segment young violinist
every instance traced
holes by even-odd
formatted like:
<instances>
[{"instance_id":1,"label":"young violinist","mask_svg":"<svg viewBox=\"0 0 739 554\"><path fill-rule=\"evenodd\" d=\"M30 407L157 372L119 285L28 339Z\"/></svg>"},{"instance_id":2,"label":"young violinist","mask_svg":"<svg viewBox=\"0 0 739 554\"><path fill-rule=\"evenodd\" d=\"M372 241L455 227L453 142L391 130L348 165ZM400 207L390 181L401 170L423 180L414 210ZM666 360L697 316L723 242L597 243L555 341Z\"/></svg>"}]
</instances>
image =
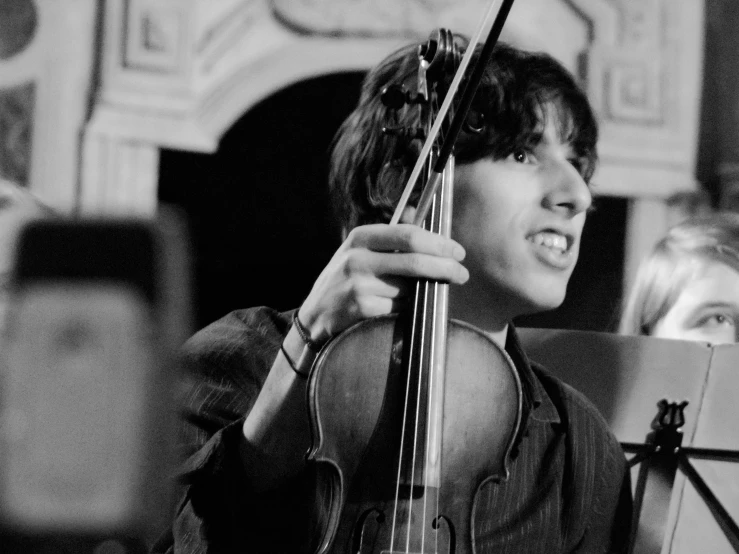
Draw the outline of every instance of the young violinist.
<instances>
[{"instance_id":1,"label":"young violinist","mask_svg":"<svg viewBox=\"0 0 739 554\"><path fill-rule=\"evenodd\" d=\"M526 358L510 322L514 317L559 307L577 259L585 217L592 200L589 181L596 164L597 125L586 97L566 69L548 55L529 53L498 43L488 65L455 150L454 195L451 239L411 224L415 209L408 207L399 225L387 225L421 146L417 142L382 132L388 109L381 103L381 91L390 84L412 84L418 72L418 44L397 50L367 74L359 103L339 131L333 149L330 187L345 238L299 308L286 314L264 307L235 311L197 333L186 345L185 354L193 379L187 400L187 440L189 456L183 478L185 490L170 532L155 549L160 552L315 552L324 508L315 465L305 460L312 441L307 405L308 376L319 349L353 324L371 317L405 310L417 278L449 282L449 317L474 325L510 356L521 384L522 418L511 453L510 476L501 482L486 481L475 494L472 524L475 553L622 552L628 540L631 505L630 486L623 452L600 415L584 397ZM398 121L414 127L417 110L410 105L400 109Z\"/></svg>"}]
</instances>

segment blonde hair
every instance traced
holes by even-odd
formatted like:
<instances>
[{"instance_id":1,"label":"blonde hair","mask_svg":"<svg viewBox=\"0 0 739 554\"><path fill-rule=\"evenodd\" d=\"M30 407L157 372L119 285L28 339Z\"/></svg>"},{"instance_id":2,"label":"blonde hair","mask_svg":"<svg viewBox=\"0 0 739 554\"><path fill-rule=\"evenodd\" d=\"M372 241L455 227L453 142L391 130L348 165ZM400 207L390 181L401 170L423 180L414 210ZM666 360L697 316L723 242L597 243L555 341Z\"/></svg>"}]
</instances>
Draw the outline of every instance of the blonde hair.
<instances>
[{"instance_id":1,"label":"blonde hair","mask_svg":"<svg viewBox=\"0 0 739 554\"><path fill-rule=\"evenodd\" d=\"M656 325L672 308L684 286L710 263L720 262L739 272L739 214L726 212L689 219L670 229L665 237L658 242L651 253L639 266L634 283L623 307L618 333L632 335L650 335Z\"/></svg>"}]
</instances>

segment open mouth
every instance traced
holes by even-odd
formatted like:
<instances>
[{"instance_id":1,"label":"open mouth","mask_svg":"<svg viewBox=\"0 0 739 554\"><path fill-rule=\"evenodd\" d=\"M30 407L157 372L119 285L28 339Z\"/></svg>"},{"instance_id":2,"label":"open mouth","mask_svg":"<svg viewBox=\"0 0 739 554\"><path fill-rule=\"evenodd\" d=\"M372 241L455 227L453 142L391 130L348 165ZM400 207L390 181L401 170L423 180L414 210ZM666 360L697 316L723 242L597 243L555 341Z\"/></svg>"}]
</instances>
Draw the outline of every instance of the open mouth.
<instances>
[{"instance_id":1,"label":"open mouth","mask_svg":"<svg viewBox=\"0 0 739 554\"><path fill-rule=\"evenodd\" d=\"M558 271L569 271L572 267L577 258L576 252L574 247L575 239L573 235L564 233L553 229L545 229L528 236L527 239L532 245L533 252L537 260L545 266Z\"/></svg>"},{"instance_id":2,"label":"open mouth","mask_svg":"<svg viewBox=\"0 0 739 554\"><path fill-rule=\"evenodd\" d=\"M570 250L574 241L573 237L569 235L565 235L559 232L551 230L543 230L527 237L528 240L538 246L546 248L560 254L567 254Z\"/></svg>"}]
</instances>

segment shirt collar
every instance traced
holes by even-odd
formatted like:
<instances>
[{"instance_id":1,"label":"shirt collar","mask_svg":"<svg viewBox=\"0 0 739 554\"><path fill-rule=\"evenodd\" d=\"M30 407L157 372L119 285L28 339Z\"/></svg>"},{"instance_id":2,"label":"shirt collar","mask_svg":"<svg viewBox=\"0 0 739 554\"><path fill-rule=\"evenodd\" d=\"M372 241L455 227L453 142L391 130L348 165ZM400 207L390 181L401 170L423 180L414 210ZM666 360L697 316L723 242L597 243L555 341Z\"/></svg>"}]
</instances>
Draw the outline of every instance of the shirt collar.
<instances>
[{"instance_id":1,"label":"shirt collar","mask_svg":"<svg viewBox=\"0 0 739 554\"><path fill-rule=\"evenodd\" d=\"M559 414L551 398L532 368L531 363L523 349L513 325L509 323L505 347L506 352L508 353L517 369L521 383L523 399L524 414L537 421L559 424L560 420Z\"/></svg>"}]
</instances>

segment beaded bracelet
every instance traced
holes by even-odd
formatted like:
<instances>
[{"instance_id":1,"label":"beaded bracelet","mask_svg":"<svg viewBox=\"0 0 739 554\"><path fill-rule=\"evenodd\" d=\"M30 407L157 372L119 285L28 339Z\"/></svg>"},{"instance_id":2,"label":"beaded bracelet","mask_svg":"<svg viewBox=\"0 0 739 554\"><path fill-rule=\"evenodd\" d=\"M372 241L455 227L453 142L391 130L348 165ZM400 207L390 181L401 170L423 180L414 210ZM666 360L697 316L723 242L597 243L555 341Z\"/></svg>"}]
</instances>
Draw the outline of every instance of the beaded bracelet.
<instances>
[{"instance_id":1,"label":"beaded bracelet","mask_svg":"<svg viewBox=\"0 0 739 554\"><path fill-rule=\"evenodd\" d=\"M319 352L325 343L319 342L312 339L308 330L304 326L298 317L298 310L295 310L293 317L293 325L296 329L302 340L315 352Z\"/></svg>"},{"instance_id":2,"label":"beaded bracelet","mask_svg":"<svg viewBox=\"0 0 739 554\"><path fill-rule=\"evenodd\" d=\"M293 360L288 354L283 345L281 344L280 349L283 355L292 369L297 375L303 379L307 379L310 375L307 373L301 372L296 366L295 362Z\"/></svg>"}]
</instances>

